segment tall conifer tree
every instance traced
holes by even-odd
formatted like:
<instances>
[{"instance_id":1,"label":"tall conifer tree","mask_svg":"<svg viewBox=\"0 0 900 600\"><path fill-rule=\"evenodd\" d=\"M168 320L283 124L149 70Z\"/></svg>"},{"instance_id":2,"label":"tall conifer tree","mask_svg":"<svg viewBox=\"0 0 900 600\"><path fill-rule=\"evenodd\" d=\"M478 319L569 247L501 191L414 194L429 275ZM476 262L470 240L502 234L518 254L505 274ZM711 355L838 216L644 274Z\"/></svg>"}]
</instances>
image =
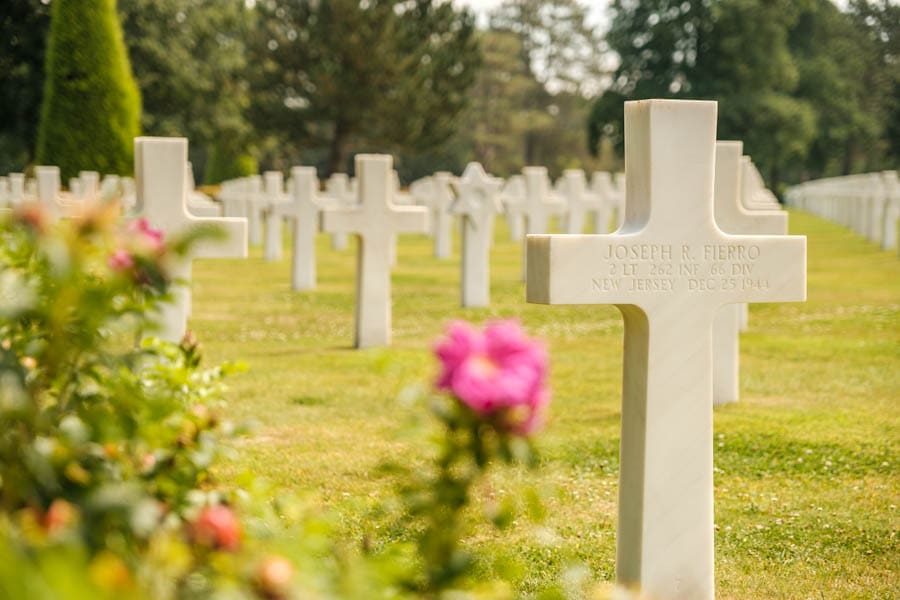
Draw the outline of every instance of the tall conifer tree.
<instances>
[{"instance_id":1,"label":"tall conifer tree","mask_svg":"<svg viewBox=\"0 0 900 600\"><path fill-rule=\"evenodd\" d=\"M128 174L133 170L133 138L139 134L140 96L131 71L114 0L54 0L46 60L46 77L38 140L37 162L59 166L64 180L86 169L110 173Z\"/></svg>"}]
</instances>

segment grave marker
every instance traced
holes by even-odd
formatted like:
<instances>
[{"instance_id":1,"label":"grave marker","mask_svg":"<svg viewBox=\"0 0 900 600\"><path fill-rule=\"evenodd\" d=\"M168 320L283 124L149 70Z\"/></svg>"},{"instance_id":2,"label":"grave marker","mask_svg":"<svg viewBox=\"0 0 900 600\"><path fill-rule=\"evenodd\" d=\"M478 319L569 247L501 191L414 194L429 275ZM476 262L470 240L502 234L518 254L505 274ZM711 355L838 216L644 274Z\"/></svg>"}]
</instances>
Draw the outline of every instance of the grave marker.
<instances>
[{"instance_id":1,"label":"grave marker","mask_svg":"<svg viewBox=\"0 0 900 600\"><path fill-rule=\"evenodd\" d=\"M625 103L626 221L618 234L605 235L530 236L527 301L548 304L615 304L624 315L625 333L619 513L617 540L617 580L624 585L639 585L643 593L658 599L712 600L714 596L712 414L712 329L715 312L723 305L736 302L799 301L805 299L806 241L801 236L737 236L723 233L714 223L714 186L716 103L700 101L651 100Z\"/></svg>"},{"instance_id":2,"label":"grave marker","mask_svg":"<svg viewBox=\"0 0 900 600\"><path fill-rule=\"evenodd\" d=\"M601 211L601 199L596 195L588 190L586 176L582 169L568 169L564 171L560 186L560 193L564 196L567 205L566 226L566 233L573 234L583 233L588 213L596 214ZM595 233L606 233L605 229L601 231L595 230Z\"/></svg>"},{"instance_id":3,"label":"grave marker","mask_svg":"<svg viewBox=\"0 0 900 600\"><path fill-rule=\"evenodd\" d=\"M506 182L501 193L501 200L503 204L509 231L509 236L511 241L523 241L525 234L525 225L524 216L519 212L514 210L510 211L510 206L521 202L525 195L525 185L523 175L517 174L510 177Z\"/></svg>"},{"instance_id":4,"label":"grave marker","mask_svg":"<svg viewBox=\"0 0 900 600\"><path fill-rule=\"evenodd\" d=\"M788 214L782 211L762 210L749 210L742 204L743 177L742 141L719 141L716 145L715 188L715 208L714 213L717 226L724 232L730 234L760 234L787 235ZM717 406L739 401L739 332L746 328L746 303L724 305L718 310L713 327L713 363L714 367L713 384L713 405Z\"/></svg>"},{"instance_id":5,"label":"grave marker","mask_svg":"<svg viewBox=\"0 0 900 600\"><path fill-rule=\"evenodd\" d=\"M392 237L400 233L427 232L427 210L421 207L397 206L392 203L391 157L387 155L373 155L357 154L355 160L358 183L358 203L352 207L327 209L323 214L323 229L328 232L354 233L358 236L357 257L355 325L355 347L360 348L390 344L391 333L390 248Z\"/></svg>"},{"instance_id":6,"label":"grave marker","mask_svg":"<svg viewBox=\"0 0 900 600\"><path fill-rule=\"evenodd\" d=\"M281 171L266 171L264 175L264 199L262 209L265 225L264 250L264 260L269 261L277 261L281 259L282 253L282 216L275 210L276 206L286 204L288 200L284 190L284 178Z\"/></svg>"},{"instance_id":7,"label":"grave marker","mask_svg":"<svg viewBox=\"0 0 900 600\"><path fill-rule=\"evenodd\" d=\"M351 190L349 176L345 173L333 173L326 182L326 187L325 208L334 208L349 207L353 206L356 201L356 195ZM331 241L332 249L340 251L347 249L349 244L347 234L343 232L336 232L332 234Z\"/></svg>"},{"instance_id":8,"label":"grave marker","mask_svg":"<svg viewBox=\"0 0 900 600\"><path fill-rule=\"evenodd\" d=\"M292 266L291 285L293 290L310 290L316 288L316 262L315 243L318 230L321 207L318 203L317 196L319 185L315 167L296 166L291 169L291 202L278 205L273 209L279 216L288 217L292 222Z\"/></svg>"},{"instance_id":9,"label":"grave marker","mask_svg":"<svg viewBox=\"0 0 900 600\"><path fill-rule=\"evenodd\" d=\"M450 257L452 244L452 227L453 217L449 209L454 200L451 187L454 177L450 172L436 172L432 178L432 191L428 205L430 209L430 218L434 243L433 254L435 258L445 259Z\"/></svg>"},{"instance_id":10,"label":"grave marker","mask_svg":"<svg viewBox=\"0 0 900 600\"><path fill-rule=\"evenodd\" d=\"M502 183L496 178L488 176L478 162L471 162L466 167L461 177L454 182L458 195L450 209L452 213L462 215L461 306L466 307L484 307L490 304L490 243L493 233L494 215L502 209L497 196Z\"/></svg>"},{"instance_id":11,"label":"grave marker","mask_svg":"<svg viewBox=\"0 0 900 600\"><path fill-rule=\"evenodd\" d=\"M185 180L188 142L183 138L166 138L140 137L135 139L135 170L138 216L146 218L151 227L163 231L166 237L183 234L188 228L211 223L225 229L227 236L225 240L207 241L197 244L190 254L180 259L171 266L171 277L185 281L184 285L175 285L172 290L173 301L163 304L160 308L158 337L170 341L180 341L186 330L187 318L190 313L190 285L193 260L204 258L245 258L247 254L247 221L239 218L204 218L192 216L187 209Z\"/></svg>"},{"instance_id":12,"label":"grave marker","mask_svg":"<svg viewBox=\"0 0 900 600\"><path fill-rule=\"evenodd\" d=\"M507 203L507 212L521 215L524 220L526 234L544 234L548 232L550 216L564 212L565 206L563 201L556 195L551 193L549 186L549 180L546 167L540 166L523 167L523 175L525 194L519 201ZM527 269L527 239L523 244L522 279L525 280Z\"/></svg>"}]
</instances>

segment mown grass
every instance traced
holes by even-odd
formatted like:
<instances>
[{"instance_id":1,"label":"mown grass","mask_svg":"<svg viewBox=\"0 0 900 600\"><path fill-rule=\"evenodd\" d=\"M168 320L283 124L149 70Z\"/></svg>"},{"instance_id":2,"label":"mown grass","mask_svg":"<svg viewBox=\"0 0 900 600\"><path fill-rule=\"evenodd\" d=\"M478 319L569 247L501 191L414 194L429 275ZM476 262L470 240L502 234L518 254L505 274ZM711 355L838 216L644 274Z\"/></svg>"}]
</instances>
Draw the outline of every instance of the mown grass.
<instances>
[{"instance_id":1,"label":"mown grass","mask_svg":"<svg viewBox=\"0 0 900 600\"><path fill-rule=\"evenodd\" d=\"M450 318L464 318L478 322L497 317L514 317L547 343L552 360L553 416L539 442L543 463L538 473L502 472L485 491L492 496L512 495L526 482L548 490L546 522L539 529L522 522L504 532L476 528L472 540L486 572L507 568L513 558L523 563L520 587L523 594L556 580L571 562L585 563L598 581L614 578L621 372L622 324L618 312L609 306L554 307L526 305L520 275L520 249L500 228L492 255L492 306L487 309L460 309L458 243L454 260L434 260L428 238L403 237L394 278L394 343L389 349L352 350L355 251L332 252L325 236L318 238L319 288L310 294L289 291L289 262L264 263L257 248L247 261L208 261L195 264L192 328L200 335L209 361L243 360L249 372L232 379L227 417L259 422L254 434L236 443L235 457L221 470L224 477L249 470L292 491L312 492L321 504L338 515L344 536L404 534L375 532L371 510L391 494L392 481L377 466L388 459L420 464L426 451L419 440L399 435L411 410L397 399L405 387L432 379L436 368L428 349ZM900 588L900 476L900 260L836 226L799 212L791 215L791 232L809 235L808 303L751 306L751 328L741 341L741 402L715 411L716 580L718 598L895 598Z\"/></svg>"}]
</instances>

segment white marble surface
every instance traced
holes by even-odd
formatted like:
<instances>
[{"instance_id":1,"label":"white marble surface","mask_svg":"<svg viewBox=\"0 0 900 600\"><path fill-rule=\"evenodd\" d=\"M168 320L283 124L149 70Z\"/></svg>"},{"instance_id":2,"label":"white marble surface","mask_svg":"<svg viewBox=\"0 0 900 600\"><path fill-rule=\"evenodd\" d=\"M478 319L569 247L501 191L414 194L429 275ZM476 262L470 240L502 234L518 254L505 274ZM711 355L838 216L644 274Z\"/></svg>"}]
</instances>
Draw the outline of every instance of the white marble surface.
<instances>
[{"instance_id":1,"label":"white marble surface","mask_svg":"<svg viewBox=\"0 0 900 600\"><path fill-rule=\"evenodd\" d=\"M552 304L616 304L625 318L625 338L619 512L617 540L617 581L640 586L643 593L660 600L713 600L714 594L712 416L712 330L715 313L723 305L740 302L803 301L806 294L806 241L804 237L767 235L739 236L722 233L714 221L714 187L716 103L700 101L648 100L625 104L626 218L621 231L610 235L529 236L528 302Z\"/></svg>"},{"instance_id":2,"label":"white marble surface","mask_svg":"<svg viewBox=\"0 0 900 600\"><path fill-rule=\"evenodd\" d=\"M510 177L505 183L501 192L501 201L503 205L509 231L509 236L511 241L523 241L525 234L525 221L523 213L512 207L523 202L525 195L525 184L523 175L518 174Z\"/></svg>"},{"instance_id":3,"label":"white marble surface","mask_svg":"<svg viewBox=\"0 0 900 600\"><path fill-rule=\"evenodd\" d=\"M168 341L179 342L185 334L190 310L190 285L193 260L209 258L242 258L247 256L247 221L240 218L202 218L191 215L187 209L185 180L188 142L185 138L168 138L140 137L135 139L135 175L139 212L137 216L146 218L151 227L162 231L166 238L184 233L189 228L210 224L214 224L224 229L227 235L224 240L208 241L197 244L189 255L174 261L170 269L170 276L187 283L174 285L172 290L173 300L161 306L157 320L159 330L150 333Z\"/></svg>"},{"instance_id":4,"label":"white marble surface","mask_svg":"<svg viewBox=\"0 0 900 600\"><path fill-rule=\"evenodd\" d=\"M580 169L567 169L563 173L560 183L560 192L566 202L565 233L574 234L584 233L588 215L602 212L602 201L599 195L592 192L588 187L585 172Z\"/></svg>"},{"instance_id":5,"label":"white marble surface","mask_svg":"<svg viewBox=\"0 0 900 600\"><path fill-rule=\"evenodd\" d=\"M450 208L451 213L462 216L461 306L466 307L484 307L490 305L490 250L494 227L494 215L502 210L498 195L502 184L500 180L486 174L481 164L476 162L470 162L466 167L461 177L455 180L453 184L457 192L457 196Z\"/></svg>"},{"instance_id":6,"label":"white marble surface","mask_svg":"<svg viewBox=\"0 0 900 600\"><path fill-rule=\"evenodd\" d=\"M433 254L435 258L446 259L450 257L452 249L452 233L453 217L450 211L454 198L451 187L454 180L453 173L441 171L436 173L431 177L432 185L431 194L428 201L428 206L430 210L431 233L433 238Z\"/></svg>"},{"instance_id":7,"label":"white marble surface","mask_svg":"<svg viewBox=\"0 0 900 600\"><path fill-rule=\"evenodd\" d=\"M746 189L742 182L746 163L742 158L743 143L736 141L720 141L716 143L715 208L714 214L717 226L725 233L742 235L759 234L787 235L788 214L781 210L747 209L742 201ZM747 304L727 304L719 309L714 326L714 350L713 354L714 374L713 404L717 406L739 401L739 332L747 328Z\"/></svg>"},{"instance_id":8,"label":"white marble surface","mask_svg":"<svg viewBox=\"0 0 900 600\"><path fill-rule=\"evenodd\" d=\"M427 233L427 209L410 206L397 206L392 202L393 187L391 174L392 158L387 155L370 155L360 154L355 157L356 172L358 180L358 203L351 207L327 208L323 214L323 229L327 232L351 233L358 235L355 317L355 348L389 345L391 337L390 247L393 239L399 233Z\"/></svg>"},{"instance_id":9,"label":"white marble surface","mask_svg":"<svg viewBox=\"0 0 900 600\"><path fill-rule=\"evenodd\" d=\"M529 166L523 168L524 196L518 201L507 201L507 214L518 214L524 219L525 234L546 234L549 230L550 218L554 215L562 215L565 211L565 202L556 194L551 191L547 168L542 166ZM527 268L527 244L523 238L522 273L522 280L526 280Z\"/></svg>"},{"instance_id":10,"label":"white marble surface","mask_svg":"<svg viewBox=\"0 0 900 600\"><path fill-rule=\"evenodd\" d=\"M271 262L280 260L282 256L282 215L274 208L280 205L287 204L289 200L284 190L284 177L280 171L266 171L263 176L263 185L265 204L263 208L264 226L264 247L263 252L264 260Z\"/></svg>"},{"instance_id":11,"label":"white marble surface","mask_svg":"<svg viewBox=\"0 0 900 600\"><path fill-rule=\"evenodd\" d=\"M316 250L315 243L319 225L321 206L318 199L319 183L315 167L296 166L291 169L290 202L274 207L277 214L290 219L292 226L292 253L291 284L292 290L315 290L317 277L316 266Z\"/></svg>"},{"instance_id":12,"label":"white marble surface","mask_svg":"<svg viewBox=\"0 0 900 600\"><path fill-rule=\"evenodd\" d=\"M326 182L325 193L323 200L325 208L331 208L352 207L357 201L356 195L351 188L349 176L345 173L333 173ZM331 236L331 245L333 250L342 251L347 249L349 245L347 232L334 232Z\"/></svg>"}]
</instances>

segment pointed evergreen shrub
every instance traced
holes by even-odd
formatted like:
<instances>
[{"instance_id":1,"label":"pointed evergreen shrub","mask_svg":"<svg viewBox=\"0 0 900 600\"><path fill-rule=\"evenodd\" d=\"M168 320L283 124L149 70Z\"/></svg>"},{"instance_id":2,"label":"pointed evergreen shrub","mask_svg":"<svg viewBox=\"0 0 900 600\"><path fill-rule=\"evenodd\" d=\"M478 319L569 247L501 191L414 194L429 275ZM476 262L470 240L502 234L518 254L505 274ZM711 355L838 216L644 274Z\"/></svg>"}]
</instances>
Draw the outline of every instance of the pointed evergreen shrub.
<instances>
[{"instance_id":1,"label":"pointed evergreen shrub","mask_svg":"<svg viewBox=\"0 0 900 600\"><path fill-rule=\"evenodd\" d=\"M133 138L140 134L140 95L132 74L116 9L116 0L54 0L46 60L46 76L37 152L37 163L59 165L64 182L81 170L96 170L102 173L130 174L133 169Z\"/></svg>"}]
</instances>

